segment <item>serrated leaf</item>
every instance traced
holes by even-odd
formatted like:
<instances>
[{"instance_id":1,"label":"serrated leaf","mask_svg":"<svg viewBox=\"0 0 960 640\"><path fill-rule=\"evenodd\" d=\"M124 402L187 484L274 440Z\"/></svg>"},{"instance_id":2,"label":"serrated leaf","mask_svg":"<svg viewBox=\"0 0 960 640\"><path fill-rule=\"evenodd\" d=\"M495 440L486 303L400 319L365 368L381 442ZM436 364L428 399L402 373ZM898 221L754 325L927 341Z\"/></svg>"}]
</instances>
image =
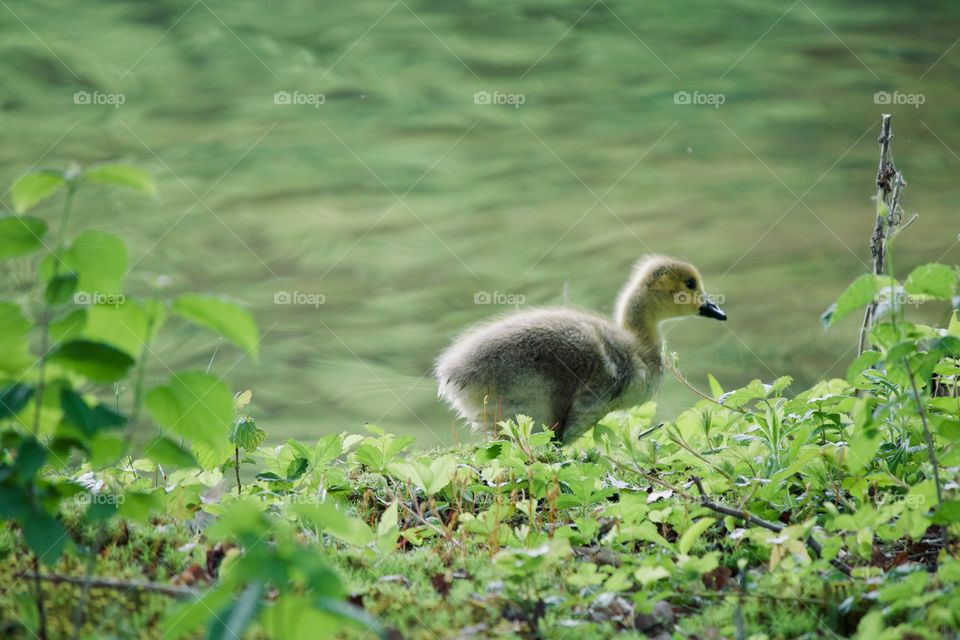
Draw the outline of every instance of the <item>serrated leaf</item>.
<instances>
[{"instance_id":1,"label":"serrated leaf","mask_svg":"<svg viewBox=\"0 0 960 640\"><path fill-rule=\"evenodd\" d=\"M19 178L10 189L11 196L16 213L22 213L56 193L66 182L64 175L60 172L52 170L45 170L36 172L27 173Z\"/></svg>"},{"instance_id":2,"label":"serrated leaf","mask_svg":"<svg viewBox=\"0 0 960 640\"><path fill-rule=\"evenodd\" d=\"M87 169L84 174L86 180L112 186L122 187L140 192L152 197L156 197L156 186L151 176L138 167L121 164L109 164Z\"/></svg>"},{"instance_id":3,"label":"serrated leaf","mask_svg":"<svg viewBox=\"0 0 960 640\"><path fill-rule=\"evenodd\" d=\"M940 299L950 300L952 296L956 285L957 276L953 268L942 264L932 263L916 267L910 274L904 283L904 287L907 292L912 294L925 295Z\"/></svg>"},{"instance_id":4,"label":"serrated leaf","mask_svg":"<svg viewBox=\"0 0 960 640\"><path fill-rule=\"evenodd\" d=\"M825 327L829 327L853 311L863 307L872 302L881 289L894 285L895 281L887 276L878 276L871 274L864 274L854 280L831 307L822 315L821 320Z\"/></svg>"},{"instance_id":5,"label":"serrated leaf","mask_svg":"<svg viewBox=\"0 0 960 640\"><path fill-rule=\"evenodd\" d=\"M290 482L297 480L305 473L309 466L309 461L303 457L295 457L288 465L286 471L286 480Z\"/></svg>"},{"instance_id":6,"label":"serrated leaf","mask_svg":"<svg viewBox=\"0 0 960 640\"><path fill-rule=\"evenodd\" d=\"M243 416L236 421L230 437L231 442L248 451L254 451L265 439L266 435L264 431L255 425L255 421L248 416Z\"/></svg>"},{"instance_id":7,"label":"serrated leaf","mask_svg":"<svg viewBox=\"0 0 960 640\"><path fill-rule=\"evenodd\" d=\"M106 383L114 382L123 378L134 364L134 360L131 356L108 344L80 339L64 342L53 350L49 357L49 361L71 371L84 376L95 382Z\"/></svg>"},{"instance_id":8,"label":"serrated leaf","mask_svg":"<svg viewBox=\"0 0 960 640\"><path fill-rule=\"evenodd\" d=\"M253 394L252 390L247 390L237 393L234 397L234 402L235 410L240 411L251 403Z\"/></svg>"},{"instance_id":9,"label":"serrated leaf","mask_svg":"<svg viewBox=\"0 0 960 640\"><path fill-rule=\"evenodd\" d=\"M43 246L43 240L48 228L45 221L32 217L2 216L0 220L0 260L28 254Z\"/></svg>"},{"instance_id":10,"label":"serrated leaf","mask_svg":"<svg viewBox=\"0 0 960 640\"><path fill-rule=\"evenodd\" d=\"M226 338L245 351L251 354L254 360L258 360L259 331L253 318L247 310L232 302L194 294L189 294L178 297L173 303L172 311L187 320Z\"/></svg>"}]
</instances>

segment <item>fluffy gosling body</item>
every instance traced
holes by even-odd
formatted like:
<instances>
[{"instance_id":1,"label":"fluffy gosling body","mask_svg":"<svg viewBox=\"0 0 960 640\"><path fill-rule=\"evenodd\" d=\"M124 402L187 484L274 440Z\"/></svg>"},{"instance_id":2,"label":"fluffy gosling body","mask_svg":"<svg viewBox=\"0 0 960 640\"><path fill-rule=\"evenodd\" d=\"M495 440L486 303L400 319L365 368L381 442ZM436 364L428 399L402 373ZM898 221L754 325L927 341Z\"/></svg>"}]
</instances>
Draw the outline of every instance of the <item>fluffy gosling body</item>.
<instances>
[{"instance_id":1,"label":"fluffy gosling body","mask_svg":"<svg viewBox=\"0 0 960 640\"><path fill-rule=\"evenodd\" d=\"M701 276L692 264L666 256L649 256L637 261L630 278L617 298L613 320L591 312L562 308L535 309L516 312L477 326L459 336L437 361L435 370L440 397L478 429L498 418L507 419L520 415L530 416L536 424L551 427L561 441L569 441L586 431L609 412L640 404L650 399L663 376L662 343L657 326L667 319L698 315L725 321L726 314L705 295Z\"/></svg>"}]
</instances>

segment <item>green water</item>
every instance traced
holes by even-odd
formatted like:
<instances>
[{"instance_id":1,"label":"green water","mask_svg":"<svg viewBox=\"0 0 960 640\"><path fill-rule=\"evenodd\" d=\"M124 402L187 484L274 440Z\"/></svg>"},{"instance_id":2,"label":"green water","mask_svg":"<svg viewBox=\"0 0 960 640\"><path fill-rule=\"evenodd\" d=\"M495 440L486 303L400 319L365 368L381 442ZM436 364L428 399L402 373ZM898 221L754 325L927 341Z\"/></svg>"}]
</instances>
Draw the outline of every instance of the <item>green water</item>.
<instances>
[{"instance_id":1,"label":"green water","mask_svg":"<svg viewBox=\"0 0 960 640\"><path fill-rule=\"evenodd\" d=\"M510 307L473 304L477 291L520 295L525 306L568 303L607 312L632 260L651 250L685 257L699 264L711 292L724 295L728 324L691 320L673 325L666 337L693 382L704 386L710 371L728 388L754 378L791 373L799 386L824 375L842 375L852 353L856 320L824 334L817 316L865 266L879 113L893 110L897 161L909 181L904 205L922 216L895 245L894 261L902 269L931 260L958 262L955 174L960 170L957 91L959 5L945 2L637 2L633 1L399 2L64 2L8 0L0 10L0 81L3 121L0 178L8 184L28 167L124 159L145 166L159 181L158 201L89 191L78 204L75 226L97 226L119 233L131 247L130 291L148 293L160 275L169 277L164 296L190 290L224 293L249 305L265 332L258 366L188 327L173 327L158 349L157 379L183 365L204 367L254 391L258 419L274 438L361 429L365 422L419 436L425 445L452 439L452 415L437 401L429 370L436 355L460 329ZM672 380L658 398L666 418L695 398ZM923 105L876 105L873 94L879 90L923 95ZM278 291L324 297L322 306L273 304ZM298 93L307 104L274 104L274 92ZM476 104L474 95L486 91L514 104ZM675 104L681 90L700 100L724 104ZM102 101L124 104L75 104L76 91ZM54 202L39 211L53 220Z\"/></svg>"}]
</instances>

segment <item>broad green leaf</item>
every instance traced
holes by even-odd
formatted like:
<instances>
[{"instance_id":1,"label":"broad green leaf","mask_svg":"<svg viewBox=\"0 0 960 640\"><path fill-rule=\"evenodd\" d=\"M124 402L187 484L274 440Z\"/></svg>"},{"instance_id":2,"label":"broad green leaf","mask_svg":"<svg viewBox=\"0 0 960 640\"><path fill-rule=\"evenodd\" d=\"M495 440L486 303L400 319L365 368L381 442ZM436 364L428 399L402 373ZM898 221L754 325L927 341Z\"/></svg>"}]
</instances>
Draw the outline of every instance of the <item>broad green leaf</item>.
<instances>
[{"instance_id":1,"label":"broad green leaf","mask_svg":"<svg viewBox=\"0 0 960 640\"><path fill-rule=\"evenodd\" d=\"M256 616L263 604L264 584L259 581L253 581L246 586L237 599L231 602L211 618L207 640L234 640L244 637L247 627Z\"/></svg>"},{"instance_id":2,"label":"broad green leaf","mask_svg":"<svg viewBox=\"0 0 960 640\"><path fill-rule=\"evenodd\" d=\"M681 554L688 554L695 543L703 534L716 520L708 517L696 521L683 533L678 542L678 549Z\"/></svg>"},{"instance_id":3,"label":"broad green leaf","mask_svg":"<svg viewBox=\"0 0 960 640\"><path fill-rule=\"evenodd\" d=\"M149 492L141 492L129 491L124 494L124 500L119 506L118 512L120 516L126 519L142 522L146 522L158 512L162 511L164 504L164 491L161 487L161 489Z\"/></svg>"},{"instance_id":4,"label":"broad green leaf","mask_svg":"<svg viewBox=\"0 0 960 640\"><path fill-rule=\"evenodd\" d=\"M0 386L0 420L6 419L15 416L27 406L34 393L34 389L32 385L20 382Z\"/></svg>"},{"instance_id":5,"label":"broad green leaf","mask_svg":"<svg viewBox=\"0 0 960 640\"><path fill-rule=\"evenodd\" d=\"M205 446L205 450L196 451L199 460L206 467L212 466L209 456L203 454L223 455L215 464L222 462L232 451L229 440L229 435L233 420L233 398L228 387L213 376L197 371L174 374L167 384L155 387L147 393L145 405L163 428L193 440L194 444Z\"/></svg>"},{"instance_id":6,"label":"broad green leaf","mask_svg":"<svg viewBox=\"0 0 960 640\"><path fill-rule=\"evenodd\" d=\"M87 318L87 309L79 308L74 310L50 324L50 334L51 340L55 343L65 342L82 336Z\"/></svg>"},{"instance_id":7,"label":"broad green leaf","mask_svg":"<svg viewBox=\"0 0 960 640\"><path fill-rule=\"evenodd\" d=\"M248 311L233 302L194 294L187 294L176 298L171 309L176 314L195 324L208 329L228 339L245 351L251 354L254 359L258 359L259 332L254 320Z\"/></svg>"},{"instance_id":8,"label":"broad green leaf","mask_svg":"<svg viewBox=\"0 0 960 640\"><path fill-rule=\"evenodd\" d=\"M318 504L302 504L293 506L293 510L298 516L332 536L346 543L358 546L365 546L374 541L374 534L366 523L358 518L350 516L339 510L334 505L327 503Z\"/></svg>"},{"instance_id":9,"label":"broad green leaf","mask_svg":"<svg viewBox=\"0 0 960 640\"><path fill-rule=\"evenodd\" d=\"M126 188L141 192L152 197L156 197L156 187L152 177L140 168L122 164L109 164L87 169L84 174L85 179L106 185Z\"/></svg>"},{"instance_id":10,"label":"broad green leaf","mask_svg":"<svg viewBox=\"0 0 960 640\"><path fill-rule=\"evenodd\" d=\"M0 220L0 259L4 259L29 254L43 245L43 238L47 231L47 224L42 220L32 217L2 216Z\"/></svg>"},{"instance_id":11,"label":"broad green leaf","mask_svg":"<svg viewBox=\"0 0 960 640\"><path fill-rule=\"evenodd\" d=\"M138 356L143 350L148 337L148 318L143 306L131 300L125 300L121 303L114 305L92 305L87 308L87 314L83 334L88 339L113 345L131 356Z\"/></svg>"},{"instance_id":12,"label":"broad green leaf","mask_svg":"<svg viewBox=\"0 0 960 640\"><path fill-rule=\"evenodd\" d=\"M49 357L49 361L71 371L84 376L95 382L104 383L114 382L125 377L134 363L134 358L110 345L83 339L75 339L61 344L52 351Z\"/></svg>"},{"instance_id":13,"label":"broad green leaf","mask_svg":"<svg viewBox=\"0 0 960 640\"><path fill-rule=\"evenodd\" d=\"M185 468L186 467L198 467L198 463L192 454L168 438L162 437L157 437L146 445L142 455L159 464L164 466Z\"/></svg>"},{"instance_id":14,"label":"broad green leaf","mask_svg":"<svg viewBox=\"0 0 960 640\"><path fill-rule=\"evenodd\" d=\"M907 292L912 294L927 295L935 298L948 300L952 297L956 284L957 276L953 268L942 264L932 263L919 266L912 271L904 283L904 287Z\"/></svg>"},{"instance_id":15,"label":"broad green leaf","mask_svg":"<svg viewBox=\"0 0 960 640\"><path fill-rule=\"evenodd\" d=\"M75 300L76 304L116 304L124 299L120 295L128 261L127 250L122 240L115 235L99 231L86 231L77 236L59 258L53 255L48 256L41 265L41 276L48 281L56 273L60 275L72 273L78 277Z\"/></svg>"},{"instance_id":16,"label":"broad green leaf","mask_svg":"<svg viewBox=\"0 0 960 640\"><path fill-rule=\"evenodd\" d=\"M935 524L948 525L954 525L960 522L960 501L954 500L945 502L939 506L933 516L933 521Z\"/></svg>"},{"instance_id":17,"label":"broad green leaf","mask_svg":"<svg viewBox=\"0 0 960 640\"><path fill-rule=\"evenodd\" d=\"M848 287L831 307L820 317L825 327L829 327L848 314L869 304L883 288L895 285L895 281L887 276L878 276L871 274L863 274L852 283Z\"/></svg>"},{"instance_id":18,"label":"broad green leaf","mask_svg":"<svg viewBox=\"0 0 960 640\"><path fill-rule=\"evenodd\" d=\"M23 315L20 309L16 304L8 302L0 302L0 370L13 374L18 374L30 367L34 360L30 355L28 351L27 335L32 325Z\"/></svg>"},{"instance_id":19,"label":"broad green leaf","mask_svg":"<svg viewBox=\"0 0 960 640\"><path fill-rule=\"evenodd\" d=\"M45 301L50 305L57 305L65 303L71 299L77 286L78 278L75 274L71 273L57 275L48 281L44 294Z\"/></svg>"},{"instance_id":20,"label":"broad green leaf","mask_svg":"<svg viewBox=\"0 0 960 640\"><path fill-rule=\"evenodd\" d=\"M241 416L235 423L230 438L230 442L248 451L254 451L265 439L266 435L264 431L256 426L255 422L250 416Z\"/></svg>"},{"instance_id":21,"label":"broad green leaf","mask_svg":"<svg viewBox=\"0 0 960 640\"><path fill-rule=\"evenodd\" d=\"M93 408L89 407L81 395L69 388L65 387L60 392L60 401L64 417L67 421L83 430L88 435L92 435L101 429L119 427L126 424L127 418L101 403Z\"/></svg>"},{"instance_id":22,"label":"broad green leaf","mask_svg":"<svg viewBox=\"0 0 960 640\"><path fill-rule=\"evenodd\" d=\"M15 182L10 191L15 211L20 214L50 197L66 184L65 176L60 171L44 170L25 174Z\"/></svg>"},{"instance_id":23,"label":"broad green leaf","mask_svg":"<svg viewBox=\"0 0 960 640\"><path fill-rule=\"evenodd\" d=\"M53 565L59 558L69 537L67 532L60 521L45 512L35 512L25 519L22 525L24 540L31 551L46 565Z\"/></svg>"},{"instance_id":24,"label":"broad green leaf","mask_svg":"<svg viewBox=\"0 0 960 640\"><path fill-rule=\"evenodd\" d=\"M309 467L309 462L307 458L301 457L295 457L288 465L286 471L286 480L292 482L302 477Z\"/></svg>"}]
</instances>

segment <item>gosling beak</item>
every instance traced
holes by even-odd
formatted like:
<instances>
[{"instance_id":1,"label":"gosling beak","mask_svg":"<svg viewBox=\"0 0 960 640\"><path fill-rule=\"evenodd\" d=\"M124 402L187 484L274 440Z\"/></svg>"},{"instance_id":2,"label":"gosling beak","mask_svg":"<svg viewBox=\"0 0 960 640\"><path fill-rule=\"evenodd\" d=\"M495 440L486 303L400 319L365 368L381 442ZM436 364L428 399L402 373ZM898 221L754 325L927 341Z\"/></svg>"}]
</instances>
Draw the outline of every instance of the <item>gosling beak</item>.
<instances>
[{"instance_id":1,"label":"gosling beak","mask_svg":"<svg viewBox=\"0 0 960 640\"><path fill-rule=\"evenodd\" d=\"M725 312L712 302L706 302L699 307L699 315L702 316L719 320L724 322L727 318Z\"/></svg>"}]
</instances>

